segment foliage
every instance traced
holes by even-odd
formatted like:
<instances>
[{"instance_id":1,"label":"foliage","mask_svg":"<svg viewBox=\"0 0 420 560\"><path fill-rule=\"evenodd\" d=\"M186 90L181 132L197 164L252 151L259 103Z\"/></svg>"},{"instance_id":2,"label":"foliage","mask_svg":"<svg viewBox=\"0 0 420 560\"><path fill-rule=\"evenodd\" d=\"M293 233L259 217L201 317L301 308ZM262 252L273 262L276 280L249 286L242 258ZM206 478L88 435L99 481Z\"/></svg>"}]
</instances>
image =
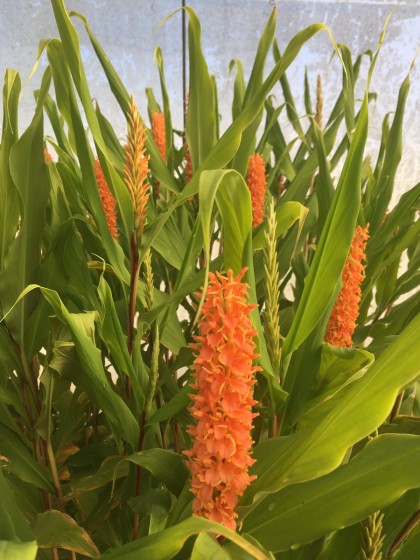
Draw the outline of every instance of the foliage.
<instances>
[{"instance_id":1,"label":"foliage","mask_svg":"<svg viewBox=\"0 0 420 560\"><path fill-rule=\"evenodd\" d=\"M354 59L345 45L333 45L343 65L343 87L329 116L322 104L321 79L317 85L316 113L313 117L310 84L305 80L306 117L299 119L286 72L304 44L326 27L316 23L297 34L281 54L275 41L276 9L272 14L261 37L248 82L239 60L232 61L230 71L235 70L232 121L224 134L219 132L216 84L202 53L200 24L192 8L187 8L190 82L185 132L173 129L161 49L155 51L162 89L162 111L152 90L146 91L155 130L140 131L142 122L125 87L84 17L67 11L63 0L51 0L60 37L40 43L48 58L31 124L19 138L17 124L21 84L18 72L6 70L3 91L3 122L0 152L0 472L0 559L104 557L109 560L139 558L262 558L322 560L367 557L374 540L373 554L404 560L415 558L420 480L419 367L418 219L420 184L413 187L388 211L401 154L404 109L410 85L409 74L401 86L395 113L385 116L377 162L363 157L369 121L370 79L380 49L371 58L366 89L361 105L353 96L363 57ZM192 347L210 272L238 272L244 268L257 355L254 412L252 482L239 500L237 532L191 513L190 477L184 452L191 449L190 379L195 357ZM342 286L342 274L356 227L370 225L360 309L352 347L340 348L323 342L329 316ZM92 101L80 53L79 40L71 19L81 17L112 91L130 125L129 147L122 146L106 116ZM267 183L266 219L254 228L251 196L246 182L249 157L257 153L264 159ZM127 160L145 162L143 150L149 160L137 192L135 172L127 189ZM287 143L278 116L284 111L297 136ZM277 108L269 92L279 82L286 102ZM272 48L275 64L265 79L266 58ZM143 193L142 220L138 222L136 193ZM55 136L44 137L44 118L50 121Z\"/></svg>"}]
</instances>

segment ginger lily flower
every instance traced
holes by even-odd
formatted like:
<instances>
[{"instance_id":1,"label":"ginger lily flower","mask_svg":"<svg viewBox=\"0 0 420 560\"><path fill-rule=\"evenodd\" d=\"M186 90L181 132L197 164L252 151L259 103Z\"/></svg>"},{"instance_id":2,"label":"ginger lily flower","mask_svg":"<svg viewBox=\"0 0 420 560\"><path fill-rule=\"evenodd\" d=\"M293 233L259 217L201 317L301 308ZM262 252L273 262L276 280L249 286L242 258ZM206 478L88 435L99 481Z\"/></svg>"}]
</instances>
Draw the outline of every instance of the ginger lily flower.
<instances>
[{"instance_id":1,"label":"ginger lily flower","mask_svg":"<svg viewBox=\"0 0 420 560\"><path fill-rule=\"evenodd\" d=\"M154 141L156 145L163 160L166 161L166 139L165 124L164 113L157 111L152 112L152 133Z\"/></svg>"},{"instance_id":2,"label":"ginger lily flower","mask_svg":"<svg viewBox=\"0 0 420 560\"><path fill-rule=\"evenodd\" d=\"M264 209L267 186L265 168L265 164L262 155L258 154L254 154L249 157L246 181L251 194L252 209L253 215L253 227L258 226L264 219Z\"/></svg>"},{"instance_id":3,"label":"ginger lily flower","mask_svg":"<svg viewBox=\"0 0 420 560\"><path fill-rule=\"evenodd\" d=\"M254 462L250 453L253 441L251 436L252 420L256 415L251 409L256 402L253 398L253 387L255 383L255 374L260 368L252 365L256 356L253 338L258 332L253 329L249 315L255 306L248 304L245 298L248 288L247 284L241 282L245 269L235 277L230 269L226 276L219 273L211 274L199 325L199 334L193 347L197 352L194 363L192 405L190 411L196 423L188 429L194 440L192 449L184 453L189 457L188 464L192 474L191 491L194 495L193 513L220 523L231 529L236 530L236 506L239 498L255 476L248 475L248 469Z\"/></svg>"},{"instance_id":4,"label":"ginger lily flower","mask_svg":"<svg viewBox=\"0 0 420 560\"><path fill-rule=\"evenodd\" d=\"M106 218L109 231L114 239L118 239L117 218L117 210L116 212L117 203L109 187L98 159L96 159L94 163L94 170L100 196Z\"/></svg>"},{"instance_id":5,"label":"ginger lily flower","mask_svg":"<svg viewBox=\"0 0 420 560\"><path fill-rule=\"evenodd\" d=\"M324 339L327 342L336 346L345 347L352 346L352 336L356 326L356 321L358 316L361 297L361 284L364 278L364 274L365 264L362 263L366 259L365 252L366 243L369 237L368 230L368 225L364 228L357 226L353 236L352 242L349 253L342 272L342 288L338 296L332 311L328 322Z\"/></svg>"}]
</instances>

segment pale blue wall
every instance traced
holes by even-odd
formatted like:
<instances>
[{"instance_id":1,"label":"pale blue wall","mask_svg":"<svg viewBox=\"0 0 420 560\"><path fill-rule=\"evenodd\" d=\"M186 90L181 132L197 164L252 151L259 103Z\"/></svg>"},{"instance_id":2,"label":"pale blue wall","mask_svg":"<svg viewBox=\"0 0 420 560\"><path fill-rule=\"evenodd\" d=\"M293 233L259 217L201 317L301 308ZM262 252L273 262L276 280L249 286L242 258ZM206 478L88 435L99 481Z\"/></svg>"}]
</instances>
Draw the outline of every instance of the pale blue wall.
<instances>
[{"instance_id":1,"label":"pale blue wall","mask_svg":"<svg viewBox=\"0 0 420 560\"><path fill-rule=\"evenodd\" d=\"M66 0L68 8L82 12L87 18L128 89L133 92L141 110L145 112L144 88L152 86L159 95L158 74L153 62L153 47L159 43L164 53L167 83L170 94L175 125L182 126L182 80L181 18L179 13L158 28L161 19L179 7L182 0ZM197 11L203 27L203 47L211 71L218 80L222 126L229 123L232 82L228 80L228 66L231 58L240 58L249 74L260 34L271 11L273 2L266 0L192 0L188 3ZM395 3L388 0L343 0L279 1L277 38L282 49L300 28L321 20L330 27L337 42L345 42L354 53L375 48L383 24ZM383 115L395 108L399 85L407 74L420 42L420 0L403 0L392 17L374 76L372 87L378 94L378 100L371 110L371 129L368 151L374 155ZM57 35L49 0L0 0L0 74L8 67L19 69L24 82L36 58L37 46L40 39ZM300 115L304 113L302 98L304 66L308 66L310 80L314 90L318 72L323 76L326 113L341 85L341 72L337 59L328 64L332 51L331 43L326 33L320 33L306 45L287 74L297 102ZM418 149L420 142L420 71L414 67L404 132L404 157L398 177L398 188L402 192L420 180ZM100 103L102 109L114 123L122 137L124 133L124 122L81 24L77 21L76 26L81 31L83 59L85 63L92 94ZM39 83L39 77L46 62L44 57L36 74L27 87L22 98L20 128L27 126L33 110L32 91Z\"/></svg>"}]
</instances>

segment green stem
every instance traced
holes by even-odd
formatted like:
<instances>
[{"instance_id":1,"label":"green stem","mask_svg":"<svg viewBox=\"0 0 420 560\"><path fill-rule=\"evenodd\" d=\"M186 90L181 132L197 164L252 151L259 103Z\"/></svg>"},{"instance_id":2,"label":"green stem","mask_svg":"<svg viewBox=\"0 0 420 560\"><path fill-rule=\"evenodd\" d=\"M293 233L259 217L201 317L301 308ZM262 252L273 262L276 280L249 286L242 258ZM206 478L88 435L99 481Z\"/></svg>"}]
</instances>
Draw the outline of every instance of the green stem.
<instances>
[{"instance_id":1,"label":"green stem","mask_svg":"<svg viewBox=\"0 0 420 560\"><path fill-rule=\"evenodd\" d=\"M147 421L150 415L151 406L155 395L158 377L158 361L160 345L159 330L157 323L155 323L155 328L153 338L150 334L150 343L152 347L149 388L144 408L141 416L140 427L140 434L138 447L138 451L142 451L144 446L145 434L145 429ZM141 466L137 466L135 493L136 497L140 495L141 489L142 470ZM134 515L133 532L133 541L138 538L139 515L136 511Z\"/></svg>"},{"instance_id":2,"label":"green stem","mask_svg":"<svg viewBox=\"0 0 420 560\"><path fill-rule=\"evenodd\" d=\"M62 493L56 461L51 441L51 434L53 429L52 424L52 406L54 383L54 376L50 369L50 379L47 388L47 392L46 399L47 409L46 413L47 421L46 431L47 435L46 446L46 452L48 457L48 461L53 480L55 492L59 507L61 512L65 513L65 508Z\"/></svg>"},{"instance_id":3,"label":"green stem","mask_svg":"<svg viewBox=\"0 0 420 560\"><path fill-rule=\"evenodd\" d=\"M403 401L404 394L404 390L400 393L399 393L396 399L389 417L389 422L392 423L392 422L399 413L401 405Z\"/></svg>"},{"instance_id":4,"label":"green stem","mask_svg":"<svg viewBox=\"0 0 420 560\"><path fill-rule=\"evenodd\" d=\"M137 290L140 266L135 234L133 233L131 240L131 269L130 290L128 316L128 325L127 344L129 352L132 356L135 327L135 321L137 298ZM126 392L127 400L130 396L131 390L131 381L128 376L126 379Z\"/></svg>"},{"instance_id":5,"label":"green stem","mask_svg":"<svg viewBox=\"0 0 420 560\"><path fill-rule=\"evenodd\" d=\"M395 539L390 548L387 555L387 558L391 557L394 552L395 552L410 533L420 522L420 509L418 509L404 526L400 532Z\"/></svg>"}]
</instances>

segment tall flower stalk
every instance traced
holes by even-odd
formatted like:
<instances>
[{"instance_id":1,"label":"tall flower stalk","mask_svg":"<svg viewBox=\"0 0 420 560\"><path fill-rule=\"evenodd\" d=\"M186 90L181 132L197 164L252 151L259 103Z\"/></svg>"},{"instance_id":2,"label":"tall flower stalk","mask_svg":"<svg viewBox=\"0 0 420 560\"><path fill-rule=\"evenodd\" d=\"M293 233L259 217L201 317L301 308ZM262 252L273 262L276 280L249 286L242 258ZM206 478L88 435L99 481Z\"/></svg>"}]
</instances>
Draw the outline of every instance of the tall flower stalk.
<instances>
[{"instance_id":1,"label":"tall flower stalk","mask_svg":"<svg viewBox=\"0 0 420 560\"><path fill-rule=\"evenodd\" d=\"M192 449L185 452L189 459L188 464L191 471L191 491L195 497L193 501L193 513L220 523L235 531L237 514L235 510L239 498L255 476L248 475L248 469L254 462L250 453L252 442L251 432L253 419L252 406L257 403L253 398L253 387L255 383L255 372L260 369L252 364L256 356L253 338L258 332L253 329L249 315L255 306L246 302L247 284L241 282L244 270L235 277L230 269L225 276L219 273L211 274L199 324L199 334L193 347L196 352L192 388L195 392L191 396L193 403L190 411L196 422L187 429L193 438Z\"/></svg>"},{"instance_id":2,"label":"tall flower stalk","mask_svg":"<svg viewBox=\"0 0 420 560\"><path fill-rule=\"evenodd\" d=\"M315 120L320 128L322 128L323 116L323 97L322 80L321 75L318 75L317 78L316 104Z\"/></svg>"},{"instance_id":3,"label":"tall flower stalk","mask_svg":"<svg viewBox=\"0 0 420 560\"><path fill-rule=\"evenodd\" d=\"M132 200L134 212L134 229L131 239L130 253L131 259L131 272L130 295L128 319L128 349L131 355L133 343L138 279L140 267L138 249L145 226L147 211L147 204L150 193L150 185L148 179L149 169L148 165L149 157L145 152L145 146L146 128L132 97L129 107L127 143L125 149L124 180ZM128 379L127 394L129 394L130 385Z\"/></svg>"},{"instance_id":4,"label":"tall flower stalk","mask_svg":"<svg viewBox=\"0 0 420 560\"><path fill-rule=\"evenodd\" d=\"M352 345L352 336L356 327L356 321L358 316L361 297L361 284L364 278L365 264L362 263L365 259L365 250L368 237L368 225L364 228L358 225L354 233L349 253L342 272L342 288L338 296L330 316L327 326L325 336L325 341L336 346L344 347L348 347Z\"/></svg>"},{"instance_id":5,"label":"tall flower stalk","mask_svg":"<svg viewBox=\"0 0 420 560\"><path fill-rule=\"evenodd\" d=\"M280 369L281 354L280 339L280 325L279 302L280 298L279 279L279 275L276 245L276 217L274 199L272 199L269 209L269 213L267 221L268 226L265 235L266 240L264 248L264 282L266 302L266 306L263 318L264 320L264 328L267 347L272 365L275 372L279 375Z\"/></svg>"},{"instance_id":6,"label":"tall flower stalk","mask_svg":"<svg viewBox=\"0 0 420 560\"><path fill-rule=\"evenodd\" d=\"M97 184L109 231L114 239L118 239L117 216L117 203L109 187L98 159L96 159L94 163L94 171Z\"/></svg>"},{"instance_id":7,"label":"tall flower stalk","mask_svg":"<svg viewBox=\"0 0 420 560\"><path fill-rule=\"evenodd\" d=\"M249 157L246 181L251 194L253 220L252 224L254 228L263 222L264 216L264 209L267 184L264 159L261 154L254 154Z\"/></svg>"}]
</instances>

